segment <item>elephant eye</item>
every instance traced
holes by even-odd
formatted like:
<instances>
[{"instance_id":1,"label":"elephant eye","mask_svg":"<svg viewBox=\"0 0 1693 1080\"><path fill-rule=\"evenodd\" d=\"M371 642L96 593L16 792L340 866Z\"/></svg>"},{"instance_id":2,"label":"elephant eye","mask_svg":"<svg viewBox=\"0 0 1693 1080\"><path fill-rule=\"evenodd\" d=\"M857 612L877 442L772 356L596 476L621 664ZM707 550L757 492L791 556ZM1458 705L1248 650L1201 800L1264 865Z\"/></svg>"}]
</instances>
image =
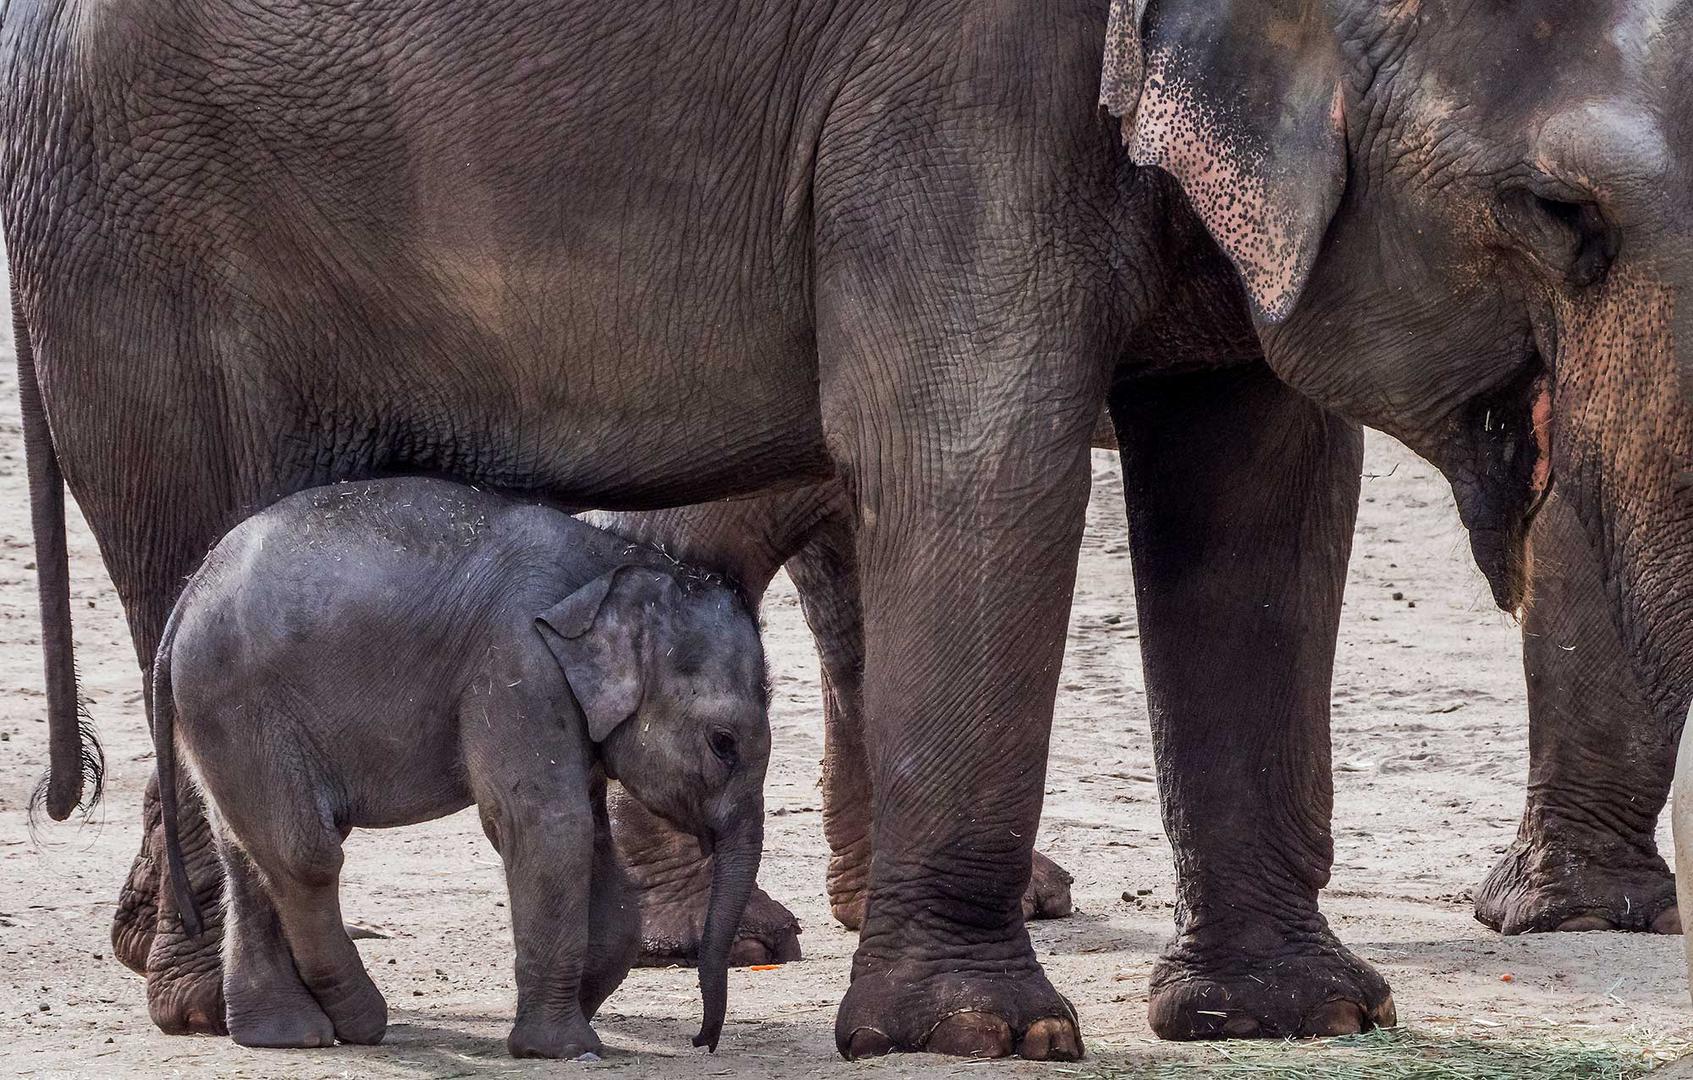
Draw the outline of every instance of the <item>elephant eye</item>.
<instances>
[{"instance_id":1,"label":"elephant eye","mask_svg":"<svg viewBox=\"0 0 1693 1080\"><path fill-rule=\"evenodd\" d=\"M1538 191L1529 186L1506 190L1495 209L1495 216L1504 229L1543 265L1579 288L1602 282L1618 252L1619 242L1616 230L1608 224L1597 206L1561 189Z\"/></svg>"},{"instance_id":2,"label":"elephant eye","mask_svg":"<svg viewBox=\"0 0 1693 1080\"><path fill-rule=\"evenodd\" d=\"M710 734L709 739L710 746L714 754L728 765L734 765L738 759L738 747L736 738L731 732L721 729L716 729Z\"/></svg>"}]
</instances>

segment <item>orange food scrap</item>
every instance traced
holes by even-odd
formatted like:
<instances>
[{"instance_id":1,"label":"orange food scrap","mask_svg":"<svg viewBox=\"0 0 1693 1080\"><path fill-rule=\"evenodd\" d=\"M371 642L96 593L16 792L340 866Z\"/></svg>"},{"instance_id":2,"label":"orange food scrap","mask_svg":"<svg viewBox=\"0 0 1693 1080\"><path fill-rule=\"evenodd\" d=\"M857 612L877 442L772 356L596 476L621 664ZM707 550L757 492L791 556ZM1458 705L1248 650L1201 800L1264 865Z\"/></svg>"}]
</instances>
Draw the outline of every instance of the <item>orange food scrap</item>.
<instances>
[{"instance_id":1,"label":"orange food scrap","mask_svg":"<svg viewBox=\"0 0 1693 1080\"><path fill-rule=\"evenodd\" d=\"M1515 976L1510 973L1505 973L1500 976L1501 981L1507 983L1513 983L1515 980Z\"/></svg>"},{"instance_id":2,"label":"orange food scrap","mask_svg":"<svg viewBox=\"0 0 1693 1080\"><path fill-rule=\"evenodd\" d=\"M748 970L755 972L761 972L778 970L781 966L777 964L765 964L761 965L750 965Z\"/></svg>"}]
</instances>

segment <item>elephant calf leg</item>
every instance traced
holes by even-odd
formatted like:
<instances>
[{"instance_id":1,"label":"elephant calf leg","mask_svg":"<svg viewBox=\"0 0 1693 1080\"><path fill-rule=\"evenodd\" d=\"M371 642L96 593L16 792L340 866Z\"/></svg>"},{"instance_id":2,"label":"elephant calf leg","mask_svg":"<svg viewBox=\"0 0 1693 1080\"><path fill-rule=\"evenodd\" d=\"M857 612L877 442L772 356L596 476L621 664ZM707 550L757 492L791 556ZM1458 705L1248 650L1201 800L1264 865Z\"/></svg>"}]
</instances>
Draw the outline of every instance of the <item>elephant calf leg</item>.
<instances>
[{"instance_id":1,"label":"elephant calf leg","mask_svg":"<svg viewBox=\"0 0 1693 1080\"><path fill-rule=\"evenodd\" d=\"M638 966L694 965L697 961L711 890L712 858L703 854L696 839L667 825L617 787L610 787L607 799L613 836L639 898L642 940ZM737 966L795 961L801 959L798 918L756 887L744 913L730 963Z\"/></svg>"},{"instance_id":2,"label":"elephant calf leg","mask_svg":"<svg viewBox=\"0 0 1693 1080\"><path fill-rule=\"evenodd\" d=\"M1674 880L1656 847L1655 826L1667 799L1676 752L1668 727L1659 720L1639 689L1611 611L1599 559L1570 505L1555 496L1537 517L1532 534L1532 596L1523 624L1524 664L1527 677L1531 757L1527 803L1517 839L1477 891L1474 911L1479 922L1504 933L1590 930L1681 931Z\"/></svg>"},{"instance_id":3,"label":"elephant calf leg","mask_svg":"<svg viewBox=\"0 0 1693 1080\"><path fill-rule=\"evenodd\" d=\"M232 845L223 845L222 858L227 880L230 918L225 978L229 1033L238 1045L263 1048L315 1048L334 1044L335 1026L300 977L287 943L278 914L248 857Z\"/></svg>"}]
</instances>

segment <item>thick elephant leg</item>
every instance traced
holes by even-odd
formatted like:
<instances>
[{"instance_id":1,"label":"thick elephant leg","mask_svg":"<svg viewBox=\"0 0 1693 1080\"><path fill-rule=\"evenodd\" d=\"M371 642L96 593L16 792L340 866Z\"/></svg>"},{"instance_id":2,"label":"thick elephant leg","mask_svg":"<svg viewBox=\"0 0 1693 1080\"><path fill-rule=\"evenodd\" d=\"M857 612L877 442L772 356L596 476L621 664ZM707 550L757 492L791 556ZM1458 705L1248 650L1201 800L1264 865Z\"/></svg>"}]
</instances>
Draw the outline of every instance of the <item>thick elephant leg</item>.
<instances>
[{"instance_id":1,"label":"thick elephant leg","mask_svg":"<svg viewBox=\"0 0 1693 1080\"><path fill-rule=\"evenodd\" d=\"M863 922L871 858L871 784L864 733L863 694L863 636L854 538L850 518L843 515L829 519L785 565L799 595L820 655L825 737L822 777L824 830L831 852L826 884L833 916L846 928L859 931ZM1030 883L1022 901L1025 919L1065 918L1072 913L1071 874L1037 851L1033 856Z\"/></svg>"},{"instance_id":2,"label":"thick elephant leg","mask_svg":"<svg viewBox=\"0 0 1693 1080\"><path fill-rule=\"evenodd\" d=\"M169 874L162 869L156 874L155 917L145 969L149 1015L158 1028L168 1034L227 1034L223 962L224 911L223 898L224 878L213 835L201 801L192 785L178 779L181 839L192 890L203 923L200 935L190 938L185 933ZM151 852L142 854L161 869L165 864L162 830L150 831L145 842ZM114 939L119 934L115 920Z\"/></svg>"},{"instance_id":3,"label":"thick elephant leg","mask_svg":"<svg viewBox=\"0 0 1693 1080\"><path fill-rule=\"evenodd\" d=\"M1256 366L1227 372L1121 382L1113 389L1112 408L1122 452L1146 680L1166 830L1174 850L1178 881L1177 933L1153 970L1149 1008L1152 1029L1166 1039L1331 1035L1394 1023L1394 1005L1383 978L1340 944L1317 908L1332 865L1329 705L1333 657L1358 493L1362 445L1358 428L1327 415Z\"/></svg>"},{"instance_id":4,"label":"thick elephant leg","mask_svg":"<svg viewBox=\"0 0 1693 1080\"><path fill-rule=\"evenodd\" d=\"M1654 830L1669 793L1676 753L1671 734L1644 699L1616 625L1598 558L1571 505L1554 496L1539 514L1531 536L1531 592L1522 630L1529 705L1530 767L1527 802L1517 839L1475 894L1476 918L1505 934L1565 930L1681 931L1674 880L1657 850Z\"/></svg>"},{"instance_id":5,"label":"thick elephant leg","mask_svg":"<svg viewBox=\"0 0 1693 1080\"><path fill-rule=\"evenodd\" d=\"M161 824L161 812L156 776L150 777L144 791L142 841L121 890L113 918L111 937L114 956L132 971L144 976L157 928L160 879L164 863Z\"/></svg>"},{"instance_id":6,"label":"thick elephant leg","mask_svg":"<svg viewBox=\"0 0 1693 1080\"><path fill-rule=\"evenodd\" d=\"M864 643L862 702L872 801L869 891L850 987L837 1013L836 1044L848 1058L915 1050L966 1056L1075 1059L1083 1050L1076 1016L1036 961L1022 913L1042 804L1049 737L1089 486L1089 443L1116 348L1108 321L1118 285L1093 262L1098 230L1089 213L1107 214L1116 197L1093 186L1109 169L1024 167L1020 161L1105 162L1113 146L1086 109L1052 110L1051 101L1091 101L1098 90L1094 64L1052 65L1051 56L1080 56L1062 43L1093 33L1088 11L970 7L943 61L960 72L1042 66L1040 85L995 86L992 110L941 109L902 97L927 83L845 89L842 97L873 96L874 120L827 131L819 152L818 212L817 309L823 428L854 507ZM895 118L927 116L916 128Z\"/></svg>"},{"instance_id":7,"label":"thick elephant leg","mask_svg":"<svg viewBox=\"0 0 1693 1080\"><path fill-rule=\"evenodd\" d=\"M822 765L823 825L830 852L826 883L832 914L843 926L856 931L862 927L871 859L871 784L865 739L862 699L863 667L863 631L858 589L855 538L850 517L844 515L818 534L786 564L798 592L806 620L819 650L824 729L824 757Z\"/></svg>"}]
</instances>

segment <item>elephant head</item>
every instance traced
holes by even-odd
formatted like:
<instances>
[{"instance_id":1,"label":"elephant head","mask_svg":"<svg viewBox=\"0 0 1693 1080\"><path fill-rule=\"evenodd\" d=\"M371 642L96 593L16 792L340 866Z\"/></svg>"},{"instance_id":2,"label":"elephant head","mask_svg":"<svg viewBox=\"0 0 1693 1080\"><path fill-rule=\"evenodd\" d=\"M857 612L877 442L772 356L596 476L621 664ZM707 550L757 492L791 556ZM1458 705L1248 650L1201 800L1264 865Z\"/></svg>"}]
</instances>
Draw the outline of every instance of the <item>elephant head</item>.
<instances>
[{"instance_id":1,"label":"elephant head","mask_svg":"<svg viewBox=\"0 0 1693 1080\"><path fill-rule=\"evenodd\" d=\"M705 1017L695 1043L715 1050L726 1014L728 956L757 875L763 840L763 783L770 751L766 673L757 624L740 597L719 581L686 573L624 565L589 583L539 617L538 623L585 717L589 737L599 746L608 776L619 781L635 799L677 827L696 835L714 858L712 892L700 949L699 970Z\"/></svg>"},{"instance_id":2,"label":"elephant head","mask_svg":"<svg viewBox=\"0 0 1693 1080\"><path fill-rule=\"evenodd\" d=\"M1693 7L1670 0L1514 0L1115 0L1103 99L1120 116L1133 160L1167 170L1241 275L1268 359L1282 378L1327 407L1394 435L1439 467L1450 481L1477 560L1502 608L1517 609L1524 600L1526 527L1555 479L1605 553L1637 660L1654 679L1666 713L1693 685L1693 613L1681 585L1693 570L1689 502L1675 481L1693 461L1686 390L1693 385L1693 86Z\"/></svg>"}]
</instances>

